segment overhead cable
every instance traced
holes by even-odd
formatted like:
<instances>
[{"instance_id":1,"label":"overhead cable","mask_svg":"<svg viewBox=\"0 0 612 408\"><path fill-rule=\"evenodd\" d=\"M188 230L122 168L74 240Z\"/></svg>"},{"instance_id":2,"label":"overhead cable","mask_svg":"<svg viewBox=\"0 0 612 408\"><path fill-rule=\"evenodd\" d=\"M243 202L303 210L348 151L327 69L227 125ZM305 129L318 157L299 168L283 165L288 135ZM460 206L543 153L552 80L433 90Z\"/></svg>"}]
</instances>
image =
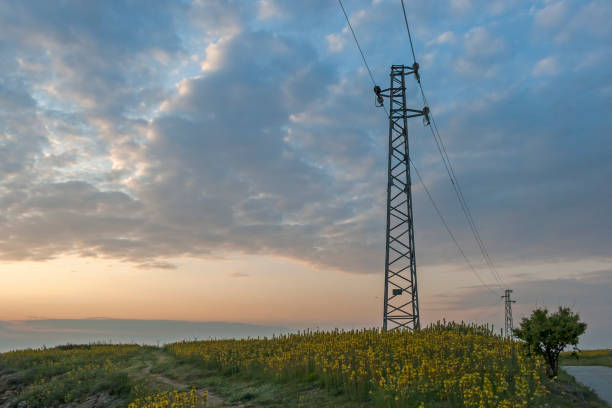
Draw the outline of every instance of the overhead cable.
<instances>
[{"instance_id":1,"label":"overhead cable","mask_svg":"<svg viewBox=\"0 0 612 408\"><path fill-rule=\"evenodd\" d=\"M339 3L342 10L355 42L361 55L363 61L369 75L374 86L376 86L376 82L375 81L371 70L368 64L364 54L360 45L357 39L356 35L350 22L349 18L343 5L342 0L338 0Z\"/></svg>"},{"instance_id":2,"label":"overhead cable","mask_svg":"<svg viewBox=\"0 0 612 408\"><path fill-rule=\"evenodd\" d=\"M490 270L492 275L501 291L502 289L503 281L492 260L475 223L453 167L440 134L428 101L423 90L422 80L419 78L418 83L423 100L424 105L430 107L429 113L433 126L429 126L431 131L452 185L466 219L486 264ZM405 7L404 0L401 0L403 15L414 63L416 63L416 58Z\"/></svg>"},{"instance_id":3,"label":"overhead cable","mask_svg":"<svg viewBox=\"0 0 612 408\"><path fill-rule=\"evenodd\" d=\"M472 272L482 284L486 288L498 298L498 293L486 283L484 281L476 269L469 260L464 251L458 242L438 207L429 190L423 180L417 168L412 160L410 160L410 164L411 164L419 181L436 212L441 221L448 233L454 243Z\"/></svg>"}]
</instances>

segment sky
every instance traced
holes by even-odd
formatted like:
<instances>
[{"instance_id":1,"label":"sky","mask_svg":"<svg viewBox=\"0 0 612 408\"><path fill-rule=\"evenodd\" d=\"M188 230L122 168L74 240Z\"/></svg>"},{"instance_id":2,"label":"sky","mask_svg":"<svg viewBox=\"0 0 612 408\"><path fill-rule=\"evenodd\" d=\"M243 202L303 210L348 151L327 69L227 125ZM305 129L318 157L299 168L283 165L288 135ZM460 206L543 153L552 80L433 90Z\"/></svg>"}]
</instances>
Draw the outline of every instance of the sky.
<instances>
[{"instance_id":1,"label":"sky","mask_svg":"<svg viewBox=\"0 0 612 408\"><path fill-rule=\"evenodd\" d=\"M141 1L0 1L0 339L50 341L49 333L72 333L65 320L234 322L284 329L380 326L382 313L386 184L387 119L374 102L372 86L337 1L228 0ZM536 307L572 306L590 326L581 343L587 348L612 346L612 160L612 3L606 0L503 0L407 0L406 5L424 89L474 219L502 280L499 285L486 267L459 206L429 130L418 119L409 125L412 158L453 233L488 287L484 287L463 260L417 181L414 185L415 238L422 323L440 319L485 322L503 327L502 289L513 288L515 324ZM413 63L398 0L343 1L377 83L385 88L390 64ZM416 108L422 108L415 82L408 85L408 100ZM173 334L192 336L191 327Z\"/></svg>"}]
</instances>

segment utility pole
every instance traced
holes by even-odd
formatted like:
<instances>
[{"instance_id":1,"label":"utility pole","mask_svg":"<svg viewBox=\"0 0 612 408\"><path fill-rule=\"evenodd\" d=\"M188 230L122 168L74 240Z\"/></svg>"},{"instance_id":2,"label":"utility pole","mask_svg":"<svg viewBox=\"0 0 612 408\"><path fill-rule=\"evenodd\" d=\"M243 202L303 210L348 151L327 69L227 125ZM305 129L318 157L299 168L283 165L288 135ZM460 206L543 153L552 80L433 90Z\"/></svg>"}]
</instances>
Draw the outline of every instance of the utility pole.
<instances>
[{"instance_id":1,"label":"utility pole","mask_svg":"<svg viewBox=\"0 0 612 408\"><path fill-rule=\"evenodd\" d=\"M413 66L392 65L390 75L390 87L385 90L376 85L374 89L378 106L383 106L384 97L389 99L388 167L386 241L384 301L383 330L401 328L413 330L420 329L420 319L418 297L413 224L409 147L407 119L422 116L425 123L429 125L429 107L419 110L406 108L406 76L413 75L419 81L417 62Z\"/></svg>"},{"instance_id":2,"label":"utility pole","mask_svg":"<svg viewBox=\"0 0 612 408\"><path fill-rule=\"evenodd\" d=\"M511 300L511 293L514 291L510 289L506 289L504 295L500 298L504 299L505 307L505 333L506 337L511 338L513 337L513 326L512 307L512 303L516 302L515 300Z\"/></svg>"}]
</instances>

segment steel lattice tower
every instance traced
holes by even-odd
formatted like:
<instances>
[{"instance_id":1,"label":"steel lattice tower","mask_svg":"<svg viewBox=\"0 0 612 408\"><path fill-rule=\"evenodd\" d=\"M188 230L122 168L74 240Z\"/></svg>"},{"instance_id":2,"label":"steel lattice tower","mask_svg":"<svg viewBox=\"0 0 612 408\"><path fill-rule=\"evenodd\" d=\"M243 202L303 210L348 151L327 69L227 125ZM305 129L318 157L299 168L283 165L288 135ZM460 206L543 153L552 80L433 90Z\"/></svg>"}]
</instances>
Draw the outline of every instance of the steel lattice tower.
<instances>
[{"instance_id":1,"label":"steel lattice tower","mask_svg":"<svg viewBox=\"0 0 612 408\"><path fill-rule=\"evenodd\" d=\"M505 307L505 337L513 337L513 326L512 307L512 303L515 303L515 301L511 299L511 293L514 291L510 289L505 289L505 293L501 298L504 299Z\"/></svg>"},{"instance_id":2,"label":"steel lattice tower","mask_svg":"<svg viewBox=\"0 0 612 408\"><path fill-rule=\"evenodd\" d=\"M413 223L409 147L407 119L422 116L429 123L428 107L419 110L406 108L406 77L413 74L418 82L418 63L412 66L392 65L390 76L390 88L382 90L377 85L374 89L378 103L382 107L384 97L389 99L389 140L388 163L386 242L384 301L383 330L399 328L419 329L420 325Z\"/></svg>"}]
</instances>

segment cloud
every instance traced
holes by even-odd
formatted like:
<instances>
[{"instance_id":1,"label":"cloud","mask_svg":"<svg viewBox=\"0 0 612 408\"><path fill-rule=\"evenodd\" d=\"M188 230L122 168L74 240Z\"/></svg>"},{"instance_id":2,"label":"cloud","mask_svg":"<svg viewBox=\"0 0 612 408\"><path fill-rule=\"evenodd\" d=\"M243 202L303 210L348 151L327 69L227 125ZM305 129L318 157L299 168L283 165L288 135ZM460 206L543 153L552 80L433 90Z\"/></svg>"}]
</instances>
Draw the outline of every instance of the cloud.
<instances>
[{"instance_id":1,"label":"cloud","mask_svg":"<svg viewBox=\"0 0 612 408\"><path fill-rule=\"evenodd\" d=\"M474 57L489 57L497 55L504 50L505 44L504 40L500 37L494 35L491 31L484 27L476 27L465 33L465 49L468 55Z\"/></svg>"},{"instance_id":2,"label":"cloud","mask_svg":"<svg viewBox=\"0 0 612 408\"><path fill-rule=\"evenodd\" d=\"M535 23L540 26L547 27L554 26L558 24L563 21L567 13L568 5L566 1L557 1L555 2L551 2L541 9L535 13Z\"/></svg>"},{"instance_id":3,"label":"cloud","mask_svg":"<svg viewBox=\"0 0 612 408\"><path fill-rule=\"evenodd\" d=\"M459 57L454 65L455 69L460 73L467 76L494 76L498 71L501 64L506 58L506 43L503 38L493 33L490 29L481 26L470 29L464 36L464 41L463 46L464 50L464 54Z\"/></svg>"},{"instance_id":4,"label":"cloud","mask_svg":"<svg viewBox=\"0 0 612 408\"><path fill-rule=\"evenodd\" d=\"M282 15L279 9L273 0L259 0L258 5L258 18L265 20L267 19L280 17Z\"/></svg>"},{"instance_id":5,"label":"cloud","mask_svg":"<svg viewBox=\"0 0 612 408\"><path fill-rule=\"evenodd\" d=\"M344 50L345 43L343 37L337 34L327 34L326 38L328 42L329 51L332 52L340 52Z\"/></svg>"},{"instance_id":6,"label":"cloud","mask_svg":"<svg viewBox=\"0 0 612 408\"><path fill-rule=\"evenodd\" d=\"M437 36L435 39L431 40L427 43L428 45L441 44L451 44L455 42L456 38L455 34L451 31L447 31Z\"/></svg>"},{"instance_id":7,"label":"cloud","mask_svg":"<svg viewBox=\"0 0 612 408\"><path fill-rule=\"evenodd\" d=\"M140 204L122 192L104 192L81 180L62 183L31 185L24 191L14 191L12 195L4 195L4 207L3 238L0 242L0 256L5 259L47 259L64 252L88 251L110 253L123 250L127 252L136 250L137 240L130 236L134 228L143 223L139 215Z\"/></svg>"},{"instance_id":8,"label":"cloud","mask_svg":"<svg viewBox=\"0 0 612 408\"><path fill-rule=\"evenodd\" d=\"M612 5L605 1L592 1L584 2L572 0L564 0L549 3L534 12L534 26L540 38L550 38L559 43L567 43L575 41L587 41L604 40L612 35L612 29L608 23L612 15Z\"/></svg>"},{"instance_id":9,"label":"cloud","mask_svg":"<svg viewBox=\"0 0 612 408\"><path fill-rule=\"evenodd\" d=\"M230 277L235 278L242 278L250 276L249 274L241 272L233 272L227 275Z\"/></svg>"},{"instance_id":10,"label":"cloud","mask_svg":"<svg viewBox=\"0 0 612 408\"><path fill-rule=\"evenodd\" d=\"M11 260L46 259L69 253L119 259L148 268L171 268L166 259L183 255L206 258L232 251L296 258L317 266L364 273L379 272L384 245L386 119L374 108L370 82L355 49L343 43L345 23L335 5L326 1L305 4L278 2L279 15L261 20L257 10L263 3L209 1L144 7L132 2L86 6L68 2L56 7L44 3L18 3L2 9L0 31L2 73L0 84L0 257ZM494 258L507 265L558 256L576 258L605 257L611 241L608 184L610 144L605 138L612 128L604 108L611 103L606 65L610 57L605 24L569 39L578 61L587 55L601 55L597 64L556 72L547 83L534 83L533 74L552 73L551 67L569 64L555 42L531 37L533 18L516 2L492 17L484 2L455 4L466 12L462 15L442 4L432 8L414 4L414 40L431 106L477 222ZM376 81L388 78L388 65L407 59L405 37L394 35L397 4L366 2L351 12ZM413 157L469 256L477 256L433 144L420 124L410 124ZM461 261L418 186L415 182L415 212L419 266ZM605 4L595 1L580 7L568 2L583 20L608 11ZM555 30L555 18L538 24L537 30ZM409 104L421 105L412 82ZM422 38L444 45L432 52ZM441 30L433 33L434 20Z\"/></svg>"},{"instance_id":11,"label":"cloud","mask_svg":"<svg viewBox=\"0 0 612 408\"><path fill-rule=\"evenodd\" d=\"M560 68L559 65L560 65L555 57L547 57L537 62L532 71L533 75L539 76L550 75L554 75L558 73Z\"/></svg>"},{"instance_id":12,"label":"cloud","mask_svg":"<svg viewBox=\"0 0 612 408\"><path fill-rule=\"evenodd\" d=\"M464 13L468 11L472 6L472 1L470 0L450 0L450 6L452 10L457 12L460 13Z\"/></svg>"},{"instance_id":13,"label":"cloud","mask_svg":"<svg viewBox=\"0 0 612 408\"><path fill-rule=\"evenodd\" d=\"M612 269L602 271L578 272L554 279L538 279L534 277L512 282L511 285L515 292L515 297L523 299L521 303L553 308L567 303L558 304L558 300L562 299L573 304L579 303L582 307L597 307L606 305L606 297L602 295L612 286ZM487 289L481 287L468 289L474 294L468 297L455 297L449 300L449 306L453 308L466 309L487 306L490 297L484 295Z\"/></svg>"},{"instance_id":14,"label":"cloud","mask_svg":"<svg viewBox=\"0 0 612 408\"><path fill-rule=\"evenodd\" d=\"M210 43L206 48L206 56L204 60L200 64L202 71L206 72L209 71L216 71L222 69L227 62L226 57L224 53L224 43L228 42L232 37L221 37L218 41ZM179 88L179 92L183 92L186 88Z\"/></svg>"},{"instance_id":15,"label":"cloud","mask_svg":"<svg viewBox=\"0 0 612 408\"><path fill-rule=\"evenodd\" d=\"M177 269L177 266L173 264L166 262L150 262L146 263L143 263L137 266L139 267L139 268L148 270L153 269L172 270Z\"/></svg>"},{"instance_id":16,"label":"cloud","mask_svg":"<svg viewBox=\"0 0 612 408\"><path fill-rule=\"evenodd\" d=\"M327 234L345 219L353 217L356 209L350 196L337 196L338 189L350 189L324 167L317 165L299 147L287 142L292 140L289 132L303 132L297 124L290 124L291 111L299 112L318 101L334 78L334 72L323 64L311 64L316 53L289 39L262 33L245 33L224 44L223 52L229 62L223 70L190 80L184 84L185 91L175 96L166 106L165 115L152 122L152 141L148 144L143 160L152 163L135 185L135 195L152 204L150 208L159 222L181 228L185 239L198 251L202 248L220 248L257 252L268 252L302 258L316 264L338 266L335 253L329 254ZM260 47L268 49L268 57L274 64L257 59ZM231 82L235 92L227 92L226 85ZM239 61L254 61L249 67ZM233 115L240 111L240 119Z\"/></svg>"}]
</instances>

